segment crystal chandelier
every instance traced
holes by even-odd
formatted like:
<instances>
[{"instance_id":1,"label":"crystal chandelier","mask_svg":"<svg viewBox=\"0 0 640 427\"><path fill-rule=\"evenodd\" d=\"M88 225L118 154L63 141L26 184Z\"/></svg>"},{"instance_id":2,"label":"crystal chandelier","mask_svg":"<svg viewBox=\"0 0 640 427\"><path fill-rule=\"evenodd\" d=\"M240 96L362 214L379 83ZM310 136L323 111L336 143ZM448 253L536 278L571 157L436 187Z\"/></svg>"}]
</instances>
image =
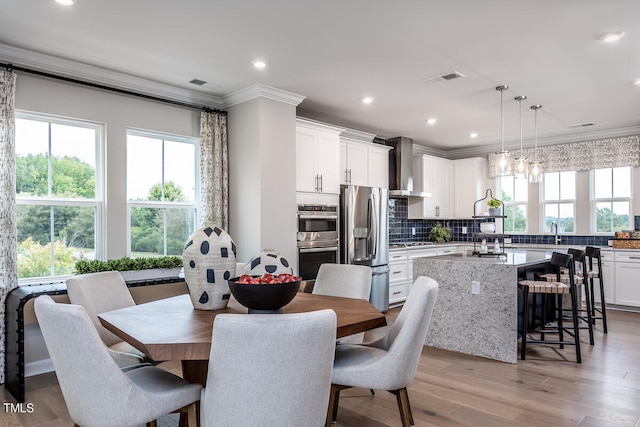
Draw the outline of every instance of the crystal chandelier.
<instances>
[{"instance_id":1,"label":"crystal chandelier","mask_svg":"<svg viewBox=\"0 0 640 427\"><path fill-rule=\"evenodd\" d=\"M534 112L534 161L530 164L529 173L529 183L540 183L542 179L542 168L541 164L537 159L537 141L538 137L537 132L537 110L543 107L540 105L534 105L530 107Z\"/></svg>"},{"instance_id":2,"label":"crystal chandelier","mask_svg":"<svg viewBox=\"0 0 640 427\"><path fill-rule=\"evenodd\" d=\"M511 162L511 157L509 152L504 150L504 123L503 100L503 92L508 89L508 85L502 85L495 88L500 92L500 101L501 123L501 151L496 155L495 166L495 176L508 176L512 175Z\"/></svg>"}]
</instances>

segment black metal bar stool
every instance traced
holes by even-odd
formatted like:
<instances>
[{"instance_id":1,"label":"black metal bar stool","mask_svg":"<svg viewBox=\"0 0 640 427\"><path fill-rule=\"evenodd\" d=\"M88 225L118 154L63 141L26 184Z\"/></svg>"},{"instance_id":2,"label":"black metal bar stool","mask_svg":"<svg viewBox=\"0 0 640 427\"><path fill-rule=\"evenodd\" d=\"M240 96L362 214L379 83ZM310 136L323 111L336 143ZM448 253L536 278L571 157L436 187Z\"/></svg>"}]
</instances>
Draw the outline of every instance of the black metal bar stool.
<instances>
[{"instance_id":1,"label":"black metal bar stool","mask_svg":"<svg viewBox=\"0 0 640 427\"><path fill-rule=\"evenodd\" d=\"M606 314L606 307L604 287L602 267L601 249L597 247L587 246L585 251L588 262L588 269L587 273L590 290L590 295L592 303L592 320L595 324L595 320L602 320L603 330L604 334L608 332ZM599 283L600 293L600 308L597 308L595 304L594 279L597 279ZM594 260L595 260L597 268L594 271Z\"/></svg>"},{"instance_id":2,"label":"black metal bar stool","mask_svg":"<svg viewBox=\"0 0 640 427\"><path fill-rule=\"evenodd\" d=\"M574 275L575 267L572 255L554 252L549 263L556 269L556 281L530 280L519 281L518 285L523 293L523 315L522 330L521 359L526 360L526 343L557 344L562 349L567 345L575 345L577 363L581 363L580 341L579 334L578 302L576 296L576 285ZM543 323L540 329L540 339L528 339L528 300L529 294L555 295L557 307L557 326L547 325ZM572 326L568 327L563 324L562 296L568 293L571 297ZM561 268L567 269L568 276L568 283L561 282ZM558 333L558 341L550 341L545 339L545 334ZM564 332L572 337L573 341L564 340Z\"/></svg>"}]
</instances>

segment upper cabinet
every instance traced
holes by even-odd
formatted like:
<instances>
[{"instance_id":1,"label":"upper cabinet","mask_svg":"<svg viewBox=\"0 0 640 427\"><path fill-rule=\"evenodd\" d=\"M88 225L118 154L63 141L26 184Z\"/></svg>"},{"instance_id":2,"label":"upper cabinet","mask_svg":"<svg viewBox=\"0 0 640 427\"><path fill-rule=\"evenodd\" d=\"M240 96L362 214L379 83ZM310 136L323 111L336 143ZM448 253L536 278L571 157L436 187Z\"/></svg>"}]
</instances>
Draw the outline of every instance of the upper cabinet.
<instances>
[{"instance_id":1,"label":"upper cabinet","mask_svg":"<svg viewBox=\"0 0 640 427\"><path fill-rule=\"evenodd\" d=\"M372 143L375 135L348 129L344 131L340 139L340 183L347 185L360 185L364 186L388 188L388 171L389 166L388 153L391 147L379 144Z\"/></svg>"},{"instance_id":2,"label":"upper cabinet","mask_svg":"<svg viewBox=\"0 0 640 427\"><path fill-rule=\"evenodd\" d=\"M453 162L450 160L428 155L422 155L413 157L413 173L414 191L427 193L431 196L425 197L410 197L408 201L408 218L450 218L453 210L453 191L454 173Z\"/></svg>"},{"instance_id":3,"label":"upper cabinet","mask_svg":"<svg viewBox=\"0 0 640 427\"><path fill-rule=\"evenodd\" d=\"M320 193L339 194L340 190L340 140L339 136L343 129L298 118L296 122L296 191Z\"/></svg>"},{"instance_id":4,"label":"upper cabinet","mask_svg":"<svg viewBox=\"0 0 640 427\"><path fill-rule=\"evenodd\" d=\"M475 158L453 160L454 181L454 208L453 217L458 218L470 218L475 215L481 213L473 213L474 202L484 197L486 189L487 159L477 157Z\"/></svg>"}]
</instances>

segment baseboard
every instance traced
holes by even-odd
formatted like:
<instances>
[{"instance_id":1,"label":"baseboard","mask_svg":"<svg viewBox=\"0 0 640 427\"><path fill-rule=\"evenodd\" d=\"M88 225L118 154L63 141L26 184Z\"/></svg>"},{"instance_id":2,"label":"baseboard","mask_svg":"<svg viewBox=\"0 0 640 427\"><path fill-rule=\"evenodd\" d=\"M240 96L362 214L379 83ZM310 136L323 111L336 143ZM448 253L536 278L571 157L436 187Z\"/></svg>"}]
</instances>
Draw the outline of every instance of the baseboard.
<instances>
[{"instance_id":1,"label":"baseboard","mask_svg":"<svg viewBox=\"0 0 640 427\"><path fill-rule=\"evenodd\" d=\"M42 374L55 371L52 364L51 359L38 360L40 361L30 362L25 364L25 377L28 377Z\"/></svg>"}]
</instances>

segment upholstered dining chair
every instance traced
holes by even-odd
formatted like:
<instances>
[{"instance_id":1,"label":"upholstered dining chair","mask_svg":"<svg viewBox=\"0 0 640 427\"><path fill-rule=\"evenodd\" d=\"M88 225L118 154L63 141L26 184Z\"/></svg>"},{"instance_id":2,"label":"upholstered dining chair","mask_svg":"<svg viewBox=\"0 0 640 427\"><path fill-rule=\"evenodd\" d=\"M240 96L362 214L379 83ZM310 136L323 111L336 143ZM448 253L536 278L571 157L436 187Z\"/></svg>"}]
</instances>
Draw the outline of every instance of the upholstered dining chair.
<instances>
[{"instance_id":1,"label":"upholstered dining chair","mask_svg":"<svg viewBox=\"0 0 640 427\"><path fill-rule=\"evenodd\" d=\"M108 348L111 355L119 366L125 367L145 362L145 356L131 345L125 342L102 326L97 314L136 305L120 273L116 271L109 271L73 276L67 279L66 284L70 303L82 306L89 316L101 339Z\"/></svg>"},{"instance_id":2,"label":"upholstered dining chair","mask_svg":"<svg viewBox=\"0 0 640 427\"><path fill-rule=\"evenodd\" d=\"M154 366L145 366L123 371L109 354L85 310L80 306L72 304L57 304L50 296L40 296L35 301L34 309L70 415L76 425L84 427L122 427L135 426L146 423L152 426L158 417L185 407L198 401L202 387Z\"/></svg>"},{"instance_id":3,"label":"upholstered dining chair","mask_svg":"<svg viewBox=\"0 0 640 427\"><path fill-rule=\"evenodd\" d=\"M337 418L340 390L353 387L386 390L396 395L403 426L414 425L407 389L415 374L429 327L438 292L438 283L431 278L422 276L416 279L401 311L386 335L374 342L361 345L349 344L337 346L333 371L330 403L327 415L326 425L330 426Z\"/></svg>"},{"instance_id":4,"label":"upholstered dining chair","mask_svg":"<svg viewBox=\"0 0 640 427\"><path fill-rule=\"evenodd\" d=\"M343 264L325 263L320 266L312 291L313 294L363 299L368 301L370 297L372 276L372 270L370 266ZM359 333L339 339L337 343L362 343L364 338L364 333Z\"/></svg>"},{"instance_id":5,"label":"upholstered dining chair","mask_svg":"<svg viewBox=\"0 0 640 427\"><path fill-rule=\"evenodd\" d=\"M219 314L214 321L207 381L201 397L201 427L233 426L238 427L323 425L326 416L330 392L336 333L336 314L331 310L321 310L312 312L291 314Z\"/></svg>"}]
</instances>

